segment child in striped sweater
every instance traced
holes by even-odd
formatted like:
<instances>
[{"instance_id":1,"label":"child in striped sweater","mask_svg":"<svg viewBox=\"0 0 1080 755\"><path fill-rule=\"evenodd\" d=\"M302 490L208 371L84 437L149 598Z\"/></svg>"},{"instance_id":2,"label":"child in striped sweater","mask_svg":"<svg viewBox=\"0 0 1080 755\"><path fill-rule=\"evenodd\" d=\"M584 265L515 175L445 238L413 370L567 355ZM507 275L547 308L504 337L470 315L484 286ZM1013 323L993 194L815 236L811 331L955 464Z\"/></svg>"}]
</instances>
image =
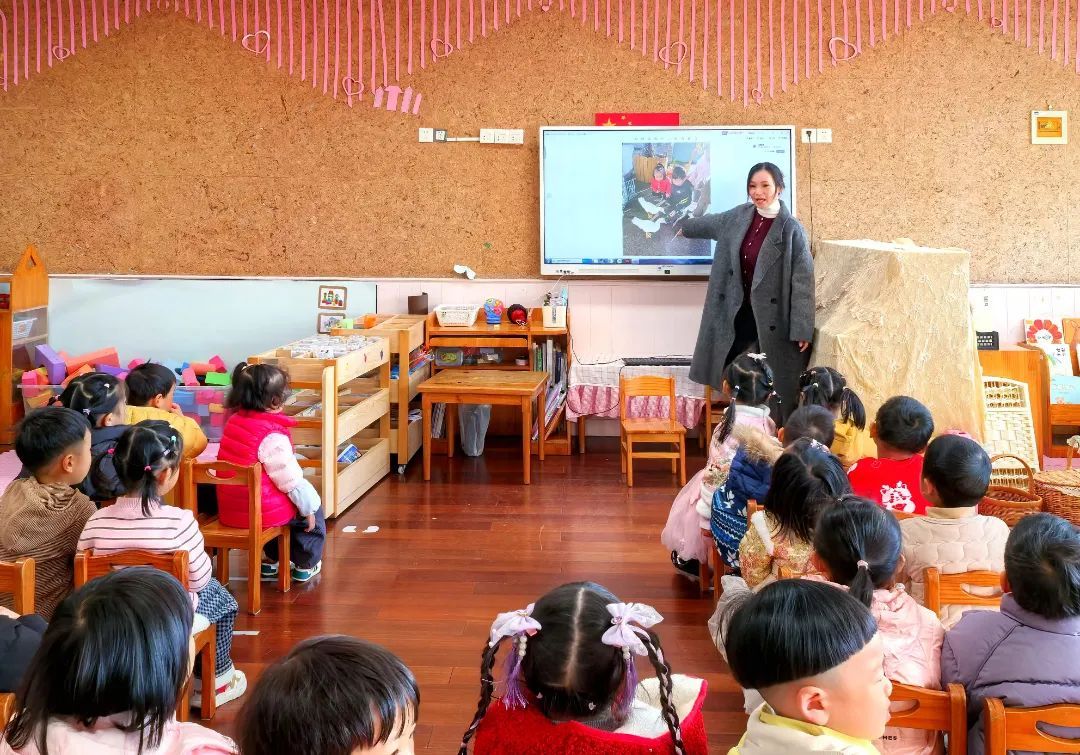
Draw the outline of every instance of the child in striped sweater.
<instances>
[{"instance_id":1,"label":"child in striped sweater","mask_svg":"<svg viewBox=\"0 0 1080 755\"><path fill-rule=\"evenodd\" d=\"M188 588L197 614L216 625L216 701L219 706L241 696L247 687L245 674L234 667L231 657L231 646L238 605L234 597L212 575L212 566L204 548L204 540L193 514L188 510L165 504L162 499L176 486L183 453L182 436L164 420L146 420L131 427L121 436L114 453L115 469L126 493L113 504L94 513L86 524L77 547L79 551L88 550L103 553L131 550L144 550L161 553L184 550L189 552ZM192 705L200 705L201 678L197 667Z\"/></svg>"}]
</instances>

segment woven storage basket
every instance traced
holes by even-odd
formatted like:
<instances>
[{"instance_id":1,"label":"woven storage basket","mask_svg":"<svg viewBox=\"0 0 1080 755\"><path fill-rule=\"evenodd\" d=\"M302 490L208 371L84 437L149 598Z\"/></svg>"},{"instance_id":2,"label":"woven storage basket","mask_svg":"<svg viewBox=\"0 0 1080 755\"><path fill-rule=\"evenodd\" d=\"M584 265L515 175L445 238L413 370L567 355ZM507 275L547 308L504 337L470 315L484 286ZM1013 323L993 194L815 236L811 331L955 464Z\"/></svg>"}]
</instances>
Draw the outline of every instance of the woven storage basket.
<instances>
[{"instance_id":1,"label":"woven storage basket","mask_svg":"<svg viewBox=\"0 0 1080 755\"><path fill-rule=\"evenodd\" d=\"M1043 498L1045 510L1069 521L1075 525L1080 527L1080 471L1072 469L1072 458L1076 448L1080 443L1080 435L1069 438L1066 461L1067 470L1047 471L1038 473L1034 479L1034 490Z\"/></svg>"},{"instance_id":2,"label":"woven storage basket","mask_svg":"<svg viewBox=\"0 0 1080 755\"><path fill-rule=\"evenodd\" d=\"M1034 476L1029 465L1023 459L1007 454L1002 454L991 458L991 464L1004 457L1014 459L1020 463L1026 472L1028 489L1027 491L1015 487L1000 485L990 485L986 495L979 505L980 514L998 517L1012 527L1024 516L1042 511L1044 501L1034 490Z\"/></svg>"},{"instance_id":3,"label":"woven storage basket","mask_svg":"<svg viewBox=\"0 0 1080 755\"><path fill-rule=\"evenodd\" d=\"M986 408L985 429L983 445L990 455L1002 454L994 465L991 474L991 485L1024 489L1031 483L1026 465L1036 470L1040 468L1038 451L1027 385L1022 382L988 376L983 378L983 391Z\"/></svg>"}]
</instances>

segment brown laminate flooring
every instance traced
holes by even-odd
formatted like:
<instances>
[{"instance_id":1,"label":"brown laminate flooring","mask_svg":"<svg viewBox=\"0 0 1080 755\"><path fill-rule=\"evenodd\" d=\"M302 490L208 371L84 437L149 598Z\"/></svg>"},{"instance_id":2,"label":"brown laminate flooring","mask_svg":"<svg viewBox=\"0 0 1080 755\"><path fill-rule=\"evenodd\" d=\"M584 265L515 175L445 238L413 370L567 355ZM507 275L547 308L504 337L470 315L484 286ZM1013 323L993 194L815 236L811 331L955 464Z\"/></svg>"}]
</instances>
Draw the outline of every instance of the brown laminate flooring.
<instances>
[{"instance_id":1,"label":"brown laminate flooring","mask_svg":"<svg viewBox=\"0 0 1080 755\"><path fill-rule=\"evenodd\" d=\"M247 583L239 579L231 584L242 606L236 629L259 632L235 637L233 657L253 685L262 670L302 638L329 633L346 633L383 644L401 656L419 678L422 698L416 752L453 754L474 711L479 691L479 658L495 614L524 607L553 586L572 581L593 580L606 586L623 600L650 603L666 618L657 628L674 671L706 678L709 686L705 717L712 752L725 753L743 731L742 695L711 642L706 624L714 602L698 596L698 586L675 573L658 538L679 485L664 462L637 462L634 489L625 487L614 439L591 441L589 454L533 460L533 485L522 486L518 446L492 442L482 458L434 457L431 483L423 483L419 453L402 478L393 473L344 514L330 523L322 575L283 596L273 583L263 583L263 609L257 617L244 612ZM229 734L244 698L220 708L211 726ZM692 443L688 475L705 462ZM234 575L244 577L243 553L233 556ZM372 524L379 532L363 533Z\"/></svg>"}]
</instances>

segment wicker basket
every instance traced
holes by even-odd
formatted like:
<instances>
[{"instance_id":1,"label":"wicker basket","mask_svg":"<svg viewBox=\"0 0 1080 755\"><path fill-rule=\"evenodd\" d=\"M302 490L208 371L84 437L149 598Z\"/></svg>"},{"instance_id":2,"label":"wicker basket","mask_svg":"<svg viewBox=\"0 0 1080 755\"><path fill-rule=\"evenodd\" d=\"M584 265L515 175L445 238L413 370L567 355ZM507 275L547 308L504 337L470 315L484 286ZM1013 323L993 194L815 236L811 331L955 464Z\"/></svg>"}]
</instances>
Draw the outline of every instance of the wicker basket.
<instances>
[{"instance_id":1,"label":"wicker basket","mask_svg":"<svg viewBox=\"0 0 1080 755\"><path fill-rule=\"evenodd\" d=\"M999 485L990 485L986 495L979 505L980 514L998 517L1012 527L1023 517L1041 511L1043 506L1043 500L1035 491L1034 476L1030 467L1023 459L1007 454L1001 454L991 458L991 464L1002 458L1016 459L1022 466L1026 473L1028 485L1027 491L1014 487Z\"/></svg>"},{"instance_id":2,"label":"wicker basket","mask_svg":"<svg viewBox=\"0 0 1080 755\"><path fill-rule=\"evenodd\" d=\"M1034 490L1044 499L1044 510L1065 519L1080 527L1080 471L1072 470L1072 458L1076 448L1080 443L1078 435L1068 440L1066 463L1066 470L1046 471L1038 473L1034 479Z\"/></svg>"}]
</instances>

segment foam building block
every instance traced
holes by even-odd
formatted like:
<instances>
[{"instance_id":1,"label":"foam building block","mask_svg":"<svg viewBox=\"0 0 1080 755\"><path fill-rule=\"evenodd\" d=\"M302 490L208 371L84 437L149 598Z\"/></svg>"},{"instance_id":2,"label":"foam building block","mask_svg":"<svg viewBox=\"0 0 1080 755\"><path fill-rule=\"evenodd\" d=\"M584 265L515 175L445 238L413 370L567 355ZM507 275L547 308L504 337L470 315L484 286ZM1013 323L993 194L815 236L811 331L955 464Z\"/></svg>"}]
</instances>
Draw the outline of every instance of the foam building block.
<instances>
[{"instance_id":1,"label":"foam building block","mask_svg":"<svg viewBox=\"0 0 1080 755\"><path fill-rule=\"evenodd\" d=\"M210 413L224 413L224 406L219 403L213 403L208 406Z\"/></svg>"},{"instance_id":2,"label":"foam building block","mask_svg":"<svg viewBox=\"0 0 1080 755\"><path fill-rule=\"evenodd\" d=\"M132 359L128 364L128 369L131 370L136 368L136 367L146 363L148 361L145 359Z\"/></svg>"},{"instance_id":3,"label":"foam building block","mask_svg":"<svg viewBox=\"0 0 1080 755\"><path fill-rule=\"evenodd\" d=\"M207 372L204 377L205 383L208 386L227 386L231 384L230 375L225 372Z\"/></svg>"},{"instance_id":4,"label":"foam building block","mask_svg":"<svg viewBox=\"0 0 1080 755\"><path fill-rule=\"evenodd\" d=\"M120 367L119 358L115 348L110 347L108 348L73 357L69 357L65 360L67 365L67 370L69 375L74 373L84 366L105 364Z\"/></svg>"},{"instance_id":5,"label":"foam building block","mask_svg":"<svg viewBox=\"0 0 1080 755\"><path fill-rule=\"evenodd\" d=\"M161 361L161 364L174 372L178 376L182 375L183 365L181 362L169 360Z\"/></svg>"},{"instance_id":6,"label":"foam building block","mask_svg":"<svg viewBox=\"0 0 1080 755\"><path fill-rule=\"evenodd\" d=\"M49 384L57 385L61 383L67 375L68 369L64 357L45 344L35 347L33 363L35 367L45 368Z\"/></svg>"},{"instance_id":7,"label":"foam building block","mask_svg":"<svg viewBox=\"0 0 1080 755\"><path fill-rule=\"evenodd\" d=\"M185 413L195 407L197 395L195 392L181 389L176 391L174 395L174 401Z\"/></svg>"},{"instance_id":8,"label":"foam building block","mask_svg":"<svg viewBox=\"0 0 1080 755\"><path fill-rule=\"evenodd\" d=\"M129 369L125 368L103 363L95 365L96 371L108 374L118 378L119 379L123 379L126 375Z\"/></svg>"},{"instance_id":9,"label":"foam building block","mask_svg":"<svg viewBox=\"0 0 1080 755\"><path fill-rule=\"evenodd\" d=\"M37 371L24 371L20 379L21 384L26 385L37 385L39 376Z\"/></svg>"},{"instance_id":10,"label":"foam building block","mask_svg":"<svg viewBox=\"0 0 1080 755\"><path fill-rule=\"evenodd\" d=\"M215 355L208 360L208 363L214 368L213 372L227 373L228 371L226 364L219 355Z\"/></svg>"},{"instance_id":11,"label":"foam building block","mask_svg":"<svg viewBox=\"0 0 1080 755\"><path fill-rule=\"evenodd\" d=\"M196 375L205 375L210 372L214 371L214 366L208 363L197 362L187 365L194 371Z\"/></svg>"},{"instance_id":12,"label":"foam building block","mask_svg":"<svg viewBox=\"0 0 1080 755\"><path fill-rule=\"evenodd\" d=\"M202 391L193 391L196 403L200 405L208 405L214 402L216 392L212 391L200 390Z\"/></svg>"},{"instance_id":13,"label":"foam building block","mask_svg":"<svg viewBox=\"0 0 1080 755\"><path fill-rule=\"evenodd\" d=\"M225 422L225 414L211 414L210 418L211 426L214 427L223 427Z\"/></svg>"},{"instance_id":14,"label":"foam building block","mask_svg":"<svg viewBox=\"0 0 1080 755\"><path fill-rule=\"evenodd\" d=\"M181 375L184 385L189 386L198 386L199 384L197 376L195 372L191 367L184 368Z\"/></svg>"},{"instance_id":15,"label":"foam building block","mask_svg":"<svg viewBox=\"0 0 1080 755\"><path fill-rule=\"evenodd\" d=\"M209 417L211 414L211 410L209 405L197 405L198 412L197 412L200 417Z\"/></svg>"},{"instance_id":16,"label":"foam building block","mask_svg":"<svg viewBox=\"0 0 1080 755\"><path fill-rule=\"evenodd\" d=\"M70 382L72 380L79 376L92 373L94 370L88 363L79 368L62 381L59 385L66 387Z\"/></svg>"}]
</instances>

